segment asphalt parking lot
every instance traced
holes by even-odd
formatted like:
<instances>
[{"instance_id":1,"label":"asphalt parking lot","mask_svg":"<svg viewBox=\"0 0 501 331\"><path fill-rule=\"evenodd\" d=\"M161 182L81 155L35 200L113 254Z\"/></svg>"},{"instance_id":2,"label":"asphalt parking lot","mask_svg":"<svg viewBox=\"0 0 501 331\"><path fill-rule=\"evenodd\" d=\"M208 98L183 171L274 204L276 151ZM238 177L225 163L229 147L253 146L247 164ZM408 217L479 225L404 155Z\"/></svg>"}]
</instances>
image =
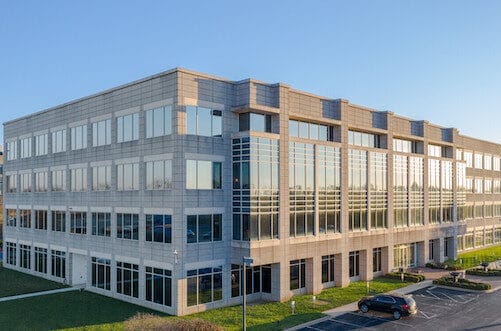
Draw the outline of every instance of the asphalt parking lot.
<instances>
[{"instance_id":1,"label":"asphalt parking lot","mask_svg":"<svg viewBox=\"0 0 501 331\"><path fill-rule=\"evenodd\" d=\"M417 304L418 311L415 315L394 320L390 314L369 311L366 315L358 311L350 312L326 319L320 322L300 329L302 331L339 330L392 330L433 328L439 330L501 330L500 308L501 304L501 291L485 294L430 286L411 293Z\"/></svg>"}]
</instances>

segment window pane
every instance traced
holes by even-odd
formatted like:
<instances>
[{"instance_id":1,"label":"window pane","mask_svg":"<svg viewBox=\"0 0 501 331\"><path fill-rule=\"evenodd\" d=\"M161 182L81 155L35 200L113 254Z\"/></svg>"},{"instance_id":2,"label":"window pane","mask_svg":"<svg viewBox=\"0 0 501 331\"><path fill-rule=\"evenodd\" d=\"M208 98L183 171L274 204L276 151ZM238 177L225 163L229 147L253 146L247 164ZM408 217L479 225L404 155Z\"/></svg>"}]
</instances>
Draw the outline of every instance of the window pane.
<instances>
[{"instance_id":1,"label":"window pane","mask_svg":"<svg viewBox=\"0 0 501 331\"><path fill-rule=\"evenodd\" d=\"M186 175L186 188L189 189L196 189L197 187L197 161L193 160L187 160Z\"/></svg>"},{"instance_id":2,"label":"window pane","mask_svg":"<svg viewBox=\"0 0 501 331\"><path fill-rule=\"evenodd\" d=\"M212 162L208 161L198 161L198 170L197 175L198 189L212 189Z\"/></svg>"},{"instance_id":3,"label":"window pane","mask_svg":"<svg viewBox=\"0 0 501 331\"><path fill-rule=\"evenodd\" d=\"M186 112L187 120L186 118L187 124L187 134L191 134L195 135L197 132L196 127L197 123L197 119L196 112L197 111L196 107L192 106L187 106L186 108Z\"/></svg>"},{"instance_id":4,"label":"window pane","mask_svg":"<svg viewBox=\"0 0 501 331\"><path fill-rule=\"evenodd\" d=\"M212 135L211 130L211 110L206 108L198 107L198 117L197 121L198 125L198 135L205 136L210 136Z\"/></svg>"},{"instance_id":5,"label":"window pane","mask_svg":"<svg viewBox=\"0 0 501 331\"><path fill-rule=\"evenodd\" d=\"M199 215L198 218L199 223L198 228L198 236L199 242L208 242L212 240L212 215Z\"/></svg>"}]
</instances>

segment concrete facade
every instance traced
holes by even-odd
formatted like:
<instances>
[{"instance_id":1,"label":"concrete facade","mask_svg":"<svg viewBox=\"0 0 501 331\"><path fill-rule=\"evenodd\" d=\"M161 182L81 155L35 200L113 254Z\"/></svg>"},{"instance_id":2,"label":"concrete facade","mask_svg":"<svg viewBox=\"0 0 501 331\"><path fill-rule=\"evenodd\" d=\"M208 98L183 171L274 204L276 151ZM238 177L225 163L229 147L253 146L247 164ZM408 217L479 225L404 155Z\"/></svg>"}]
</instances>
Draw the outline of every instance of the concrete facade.
<instances>
[{"instance_id":1,"label":"concrete facade","mask_svg":"<svg viewBox=\"0 0 501 331\"><path fill-rule=\"evenodd\" d=\"M498 188L489 193L474 193L459 185L457 165L465 163L464 152L480 153L492 163L490 169L467 167L463 177L500 183L501 172L496 165L501 155L501 145L463 136L455 128L446 128L351 104L346 100L325 98L296 90L285 84L268 84L254 80L232 81L183 69L175 69L5 123L4 138L6 149L16 147L15 158L6 158L4 171L8 181L16 181L14 190L4 189L4 219L15 217L16 223L4 222L4 266L53 280L73 284L85 283L88 290L173 314L182 315L238 303L242 297L232 295L232 265L240 265L244 256L253 257L255 266L266 266L255 274L258 280L249 300L285 300L298 293L319 293L324 287L345 286L355 280L367 280L395 269L395 254L403 254L406 267L425 264L431 260L439 262L457 255L458 249L466 249L492 244L501 241L501 196ZM233 240L234 189L232 144L249 136L278 142L278 236L264 240ZM314 189L313 232L306 235L290 236L290 147L292 142L312 146L317 154L319 146L336 147L340 153L340 231L322 234L319 225L319 204L317 183ZM363 230L349 231L349 152L352 148L364 152L370 165L372 153L384 153L387 167L385 200L386 226L372 229L370 215ZM394 226L394 183L393 171L395 154L423 159L422 223L415 226ZM428 158L452 165L452 220L430 224L429 220ZM215 189L187 189L187 160L220 162L222 167L222 187ZM191 105L222 112L222 136L203 136L189 133L187 111ZM189 244L188 215L222 215L221 240ZM171 303L160 304L148 299L147 267L169 271ZM147 162L170 160L172 172L170 187L160 190L146 189ZM171 215L171 243L147 241L145 214ZM171 106L170 134L147 138L146 111ZM117 263L137 265L138 296L120 294L117 288ZM329 138L324 140L290 136L290 120L328 126ZM138 188L119 192L117 165L131 162L139 164ZM118 143L117 117L138 113L138 139ZM138 240L118 238L117 214L138 215ZM239 130L240 117L247 113L268 115L272 124L265 131ZM93 286L93 258L109 262L109 289ZM111 123L111 140L102 146L93 147L93 123L107 120ZM105 190L93 190L93 167L109 166L111 170L111 186ZM39 172L47 172L47 190L22 192L21 174L29 174L33 187ZM110 214L109 236L93 235L92 217L98 213ZM379 146L354 146L349 141L349 132L362 132L378 136ZM87 124L86 147L75 151L71 147L71 128ZM71 190L72 181L71 168L87 168L86 191L76 192ZM291 290L291 261L299 261L304 260L304 285ZM87 215L86 234L71 233L71 214L79 211ZM65 253L64 278L51 274L53 260L51 250ZM322 281L322 257L334 255L333 280ZM47 250L47 272L35 271L35 247ZM65 130L66 149L57 153L53 152L52 132ZM469 205L482 205L482 217L458 217L458 211ZM412 152L394 152L394 138L410 141L418 147ZM53 191L53 171L65 170L65 188L61 191ZM47 152L35 157L35 136L47 134ZM64 214L65 231L53 231L53 210ZM35 215L37 210L47 211L46 229L36 229ZM31 138L31 156L22 158L21 144L24 138ZM29 227L21 227L20 210L30 210L31 223ZM30 268L22 265L21 246L30 248ZM368 216L377 197L368 188L366 193ZM350 278L350 252L358 256L357 270ZM381 248L380 268L373 272L374 249ZM436 157L428 155L428 144L440 146L442 153ZM196 304L189 304L192 293L193 285L198 293ZM200 273L204 268L213 268L209 278L203 278ZM201 288L210 291L210 300L202 299ZM195 282L188 281L193 270L199 273ZM475 238L473 247L466 244L471 234ZM8 254L16 254L14 263L8 263ZM373 173L367 168L368 183ZM7 253L9 243L15 249ZM446 193L441 193L441 207ZM430 257L430 240L434 251Z\"/></svg>"}]
</instances>

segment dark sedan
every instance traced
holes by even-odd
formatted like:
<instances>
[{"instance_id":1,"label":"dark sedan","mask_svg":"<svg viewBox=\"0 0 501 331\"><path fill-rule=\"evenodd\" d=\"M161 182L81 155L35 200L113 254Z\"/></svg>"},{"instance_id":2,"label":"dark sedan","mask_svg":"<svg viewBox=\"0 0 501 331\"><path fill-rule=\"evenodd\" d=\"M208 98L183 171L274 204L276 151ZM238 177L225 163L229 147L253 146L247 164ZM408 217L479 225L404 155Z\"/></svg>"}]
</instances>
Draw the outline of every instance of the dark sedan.
<instances>
[{"instance_id":1,"label":"dark sedan","mask_svg":"<svg viewBox=\"0 0 501 331\"><path fill-rule=\"evenodd\" d=\"M391 294L382 294L378 295L372 296L362 298L358 303L359 310L365 313L371 310L383 312L387 312L392 314L394 319L398 320L403 316L414 315L417 311L416 302L411 296Z\"/></svg>"}]
</instances>

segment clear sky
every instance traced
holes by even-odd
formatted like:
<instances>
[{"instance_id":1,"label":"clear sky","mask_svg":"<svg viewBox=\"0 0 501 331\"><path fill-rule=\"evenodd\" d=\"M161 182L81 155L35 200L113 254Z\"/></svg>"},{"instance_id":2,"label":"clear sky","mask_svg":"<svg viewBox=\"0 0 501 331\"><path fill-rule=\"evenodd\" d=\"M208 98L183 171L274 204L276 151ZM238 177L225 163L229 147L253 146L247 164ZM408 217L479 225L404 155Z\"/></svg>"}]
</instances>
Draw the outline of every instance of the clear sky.
<instances>
[{"instance_id":1,"label":"clear sky","mask_svg":"<svg viewBox=\"0 0 501 331\"><path fill-rule=\"evenodd\" d=\"M183 67L236 80L252 77L263 81L288 83L295 88L332 98L345 98L355 103L381 110L387 110L416 119L427 119L432 123L459 128L461 133L501 143L501 1L416 1L306 1L253 0L249 1L149 1L103 0L61 1L14 1L0 0L0 122L5 121L175 67Z\"/></svg>"}]
</instances>

